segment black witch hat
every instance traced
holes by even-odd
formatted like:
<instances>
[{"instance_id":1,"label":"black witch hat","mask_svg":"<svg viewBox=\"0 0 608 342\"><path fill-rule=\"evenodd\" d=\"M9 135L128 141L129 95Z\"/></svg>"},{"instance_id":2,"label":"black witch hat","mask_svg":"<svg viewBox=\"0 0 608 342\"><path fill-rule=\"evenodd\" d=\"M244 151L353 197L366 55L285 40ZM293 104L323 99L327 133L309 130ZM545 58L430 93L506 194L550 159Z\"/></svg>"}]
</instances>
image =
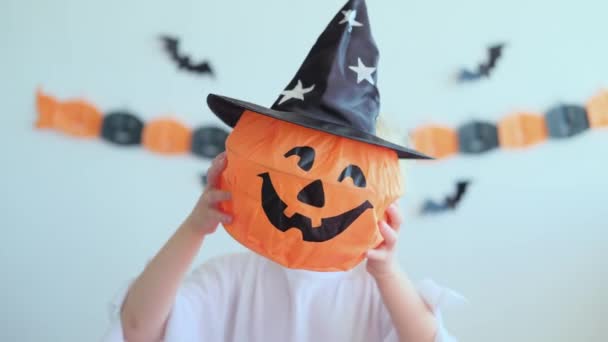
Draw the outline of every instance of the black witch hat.
<instances>
[{"instance_id":1,"label":"black witch hat","mask_svg":"<svg viewBox=\"0 0 608 342\"><path fill-rule=\"evenodd\" d=\"M233 128L244 111L248 110L280 120L343 137L395 150L399 158L418 159L432 159L422 153L391 143L376 136L375 131L380 102L377 84L377 64L379 57L378 50L371 34L366 5L364 0L349 0L319 37L295 76L270 108L223 96L209 94L207 102L211 110L224 122Z\"/></svg>"}]
</instances>

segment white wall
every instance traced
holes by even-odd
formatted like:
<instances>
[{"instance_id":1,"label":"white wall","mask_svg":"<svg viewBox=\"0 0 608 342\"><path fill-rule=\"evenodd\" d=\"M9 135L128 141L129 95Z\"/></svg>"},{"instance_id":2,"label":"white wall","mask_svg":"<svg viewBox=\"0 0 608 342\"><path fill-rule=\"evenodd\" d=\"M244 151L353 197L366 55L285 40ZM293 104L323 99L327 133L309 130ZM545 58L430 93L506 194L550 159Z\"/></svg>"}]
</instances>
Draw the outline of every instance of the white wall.
<instances>
[{"instance_id":1,"label":"white wall","mask_svg":"<svg viewBox=\"0 0 608 342\"><path fill-rule=\"evenodd\" d=\"M61 98L85 97L105 110L128 107L147 121L170 113L190 126L218 122L204 105L204 97L211 90L269 105L288 82L315 39L343 2L335 0L293 1L161 1L3 0L0 4L0 89L2 108L0 116L0 263L0 341L89 341L98 339L107 325L107 303L120 285L137 274L189 211L199 193L198 176L208 164L193 157L161 157L141 149L118 149L98 140L77 140L52 132L35 131L34 92L38 86ZM430 276L466 294L472 305L447 316L451 328L464 341L608 341L605 325L608 312L608 235L606 215L608 129L590 131L569 140L549 142L521 152L497 151L478 157L459 156L430 165L409 164L403 210L407 218L401 245L401 258L413 277ZM385 120L404 132L429 120L454 126L476 117L495 121L516 109L542 111L561 100L582 103L608 82L608 46L606 42L606 2L597 0L481 1L368 1L374 33L382 54L379 75ZM217 82L175 72L159 48L156 36L164 32L182 35L185 47L197 56L209 56L218 70ZM491 81L459 87L447 83L450 72L481 59L484 45L503 39L510 44ZM458 212L433 218L418 218L410 213L427 196L441 196L457 177L473 177L474 183ZM241 248L222 231L211 237L197 260Z\"/></svg>"}]
</instances>

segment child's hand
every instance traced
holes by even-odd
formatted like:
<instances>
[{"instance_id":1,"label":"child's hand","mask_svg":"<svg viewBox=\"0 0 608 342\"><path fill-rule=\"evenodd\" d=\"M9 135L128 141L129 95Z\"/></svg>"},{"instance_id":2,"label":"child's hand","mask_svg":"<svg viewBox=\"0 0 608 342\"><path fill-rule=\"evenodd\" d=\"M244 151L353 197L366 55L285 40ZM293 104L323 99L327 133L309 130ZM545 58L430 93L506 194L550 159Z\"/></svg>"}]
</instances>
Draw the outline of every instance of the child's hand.
<instances>
[{"instance_id":1,"label":"child's hand","mask_svg":"<svg viewBox=\"0 0 608 342\"><path fill-rule=\"evenodd\" d=\"M384 239L384 242L374 249L369 250L367 253L367 270L376 279L383 276L390 275L399 270L398 264L395 255L396 247L400 226L402 222L402 217L399 212L396 204L392 204L387 208L386 213L387 221L380 221L378 225L380 232Z\"/></svg>"},{"instance_id":2,"label":"child's hand","mask_svg":"<svg viewBox=\"0 0 608 342\"><path fill-rule=\"evenodd\" d=\"M231 197L229 192L223 191L217 189L221 175L226 166L226 157L225 152L220 154L213 160L212 164L207 173L207 185L187 220L188 224L197 231L205 235L212 233L216 230L219 223L230 223L232 219L231 216L220 211L218 207L218 203L229 200Z\"/></svg>"}]
</instances>

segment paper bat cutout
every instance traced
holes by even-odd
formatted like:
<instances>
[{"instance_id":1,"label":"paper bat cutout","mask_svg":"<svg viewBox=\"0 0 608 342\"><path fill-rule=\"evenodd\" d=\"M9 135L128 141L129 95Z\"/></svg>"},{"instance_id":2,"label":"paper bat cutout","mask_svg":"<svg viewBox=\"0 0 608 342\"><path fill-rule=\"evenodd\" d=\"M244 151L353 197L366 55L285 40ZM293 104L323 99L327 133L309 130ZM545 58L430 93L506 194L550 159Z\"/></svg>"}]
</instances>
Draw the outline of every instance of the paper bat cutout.
<instances>
[{"instance_id":1,"label":"paper bat cutout","mask_svg":"<svg viewBox=\"0 0 608 342\"><path fill-rule=\"evenodd\" d=\"M474 81L478 80L484 77L488 78L493 70L496 66L497 60L501 57L503 48L505 46L504 42L490 46L488 49L488 59L482 63L478 65L477 69L472 71L467 69L462 69L458 76L458 82Z\"/></svg>"},{"instance_id":2,"label":"paper bat cutout","mask_svg":"<svg viewBox=\"0 0 608 342\"><path fill-rule=\"evenodd\" d=\"M469 179L456 182L456 190L454 194L448 195L442 202L438 202L431 200L427 200L423 205L421 210L421 214L433 214L455 209L462 199L470 183Z\"/></svg>"},{"instance_id":3,"label":"paper bat cutout","mask_svg":"<svg viewBox=\"0 0 608 342\"><path fill-rule=\"evenodd\" d=\"M174 63L176 63L179 69L185 70L189 72L200 74L209 74L210 76L214 76L214 72L210 65L208 61L204 61L197 63L192 62L190 56L186 55L179 50L179 41L177 38L169 36L162 36L160 37L163 42L164 48Z\"/></svg>"}]
</instances>

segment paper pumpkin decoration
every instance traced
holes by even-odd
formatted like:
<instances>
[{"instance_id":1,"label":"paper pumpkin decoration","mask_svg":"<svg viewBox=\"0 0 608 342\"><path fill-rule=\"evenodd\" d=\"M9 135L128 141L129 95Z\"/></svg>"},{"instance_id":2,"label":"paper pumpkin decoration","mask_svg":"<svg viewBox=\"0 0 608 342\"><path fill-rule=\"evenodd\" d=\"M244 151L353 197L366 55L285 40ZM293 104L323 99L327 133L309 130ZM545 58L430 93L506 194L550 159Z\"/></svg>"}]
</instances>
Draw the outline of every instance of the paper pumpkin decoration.
<instances>
[{"instance_id":1,"label":"paper pumpkin decoration","mask_svg":"<svg viewBox=\"0 0 608 342\"><path fill-rule=\"evenodd\" d=\"M517 148L529 146L540 142L546 140L547 136L547 130L544 118L540 115L529 113L518 113L506 117L499 122L498 129L499 141L502 148Z\"/></svg>"},{"instance_id":2,"label":"paper pumpkin decoration","mask_svg":"<svg viewBox=\"0 0 608 342\"><path fill-rule=\"evenodd\" d=\"M400 196L402 187L397 155L389 149L331 135L327 133L271 118L246 110L227 139L226 147L228 164L222 177L221 188L232 192L232 200L221 207L224 211L234 213L234 221L224 227L237 240L249 248L285 266L322 271L345 270L354 266L362 260L366 251L382 242L376 223L382 218L387 207Z\"/></svg>"},{"instance_id":3,"label":"paper pumpkin decoration","mask_svg":"<svg viewBox=\"0 0 608 342\"><path fill-rule=\"evenodd\" d=\"M152 121L145 126L142 137L142 145L151 151L162 154L176 154L185 153L190 150L191 137L191 133L189 129L178 121L170 119L158 119L153 121Z\"/></svg>"},{"instance_id":4,"label":"paper pumpkin decoration","mask_svg":"<svg viewBox=\"0 0 608 342\"><path fill-rule=\"evenodd\" d=\"M50 96L43 94L40 90L37 93L37 102L38 120L36 123L36 128L50 128L55 129L69 135L79 137L94 137L99 135L102 123L102 114L94 105L82 100L73 100L61 102Z\"/></svg>"},{"instance_id":5,"label":"paper pumpkin decoration","mask_svg":"<svg viewBox=\"0 0 608 342\"><path fill-rule=\"evenodd\" d=\"M586 110L584 107L575 105L561 105L550 109L546 114L545 119L549 136L553 138L562 138L574 136L583 132L589 128L589 124Z\"/></svg>"},{"instance_id":6,"label":"paper pumpkin decoration","mask_svg":"<svg viewBox=\"0 0 608 342\"><path fill-rule=\"evenodd\" d=\"M389 142L376 135L376 127L379 110L379 94L376 74L378 51L371 34L364 0L350 0L336 15L318 39L294 77L270 108L224 96L211 94L206 98L210 108L224 123L235 128L226 140L227 166L221 178L221 188L232 193L231 201L222 204L222 209L233 215L233 221L225 226L227 231L244 246L287 267L321 271L348 270L363 260L367 251L382 242L377 225L389 204L402 194L398 158L429 159L423 153Z\"/></svg>"},{"instance_id":7,"label":"paper pumpkin decoration","mask_svg":"<svg viewBox=\"0 0 608 342\"><path fill-rule=\"evenodd\" d=\"M105 140L118 145L137 145L141 143L142 132L144 125L142 121L132 114L128 112L118 111L108 113L104 118L103 121L101 136Z\"/></svg>"},{"instance_id":8,"label":"paper pumpkin decoration","mask_svg":"<svg viewBox=\"0 0 608 342\"><path fill-rule=\"evenodd\" d=\"M590 127L595 128L604 127L608 126L608 91L602 91L596 95L591 98L588 102L586 107L589 121Z\"/></svg>"},{"instance_id":9,"label":"paper pumpkin decoration","mask_svg":"<svg viewBox=\"0 0 608 342\"><path fill-rule=\"evenodd\" d=\"M440 126L423 126L413 131L411 137L415 148L420 151L436 158L444 158L458 152L459 148L457 133L451 128Z\"/></svg>"}]
</instances>

